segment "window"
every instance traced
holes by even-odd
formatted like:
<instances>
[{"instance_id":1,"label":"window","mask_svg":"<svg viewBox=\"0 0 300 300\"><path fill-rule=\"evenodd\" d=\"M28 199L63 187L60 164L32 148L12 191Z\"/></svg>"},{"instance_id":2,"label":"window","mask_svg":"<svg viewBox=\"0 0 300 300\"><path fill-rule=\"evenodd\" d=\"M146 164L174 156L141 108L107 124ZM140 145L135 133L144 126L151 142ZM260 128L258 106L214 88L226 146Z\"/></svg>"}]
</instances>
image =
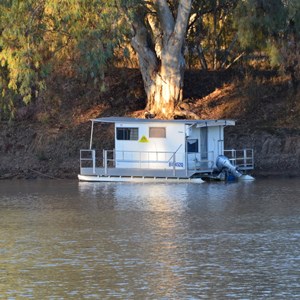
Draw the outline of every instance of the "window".
<instances>
[{"instance_id":1,"label":"window","mask_svg":"<svg viewBox=\"0 0 300 300\"><path fill-rule=\"evenodd\" d=\"M117 140L138 140L138 128L117 128L116 131Z\"/></svg>"},{"instance_id":2,"label":"window","mask_svg":"<svg viewBox=\"0 0 300 300\"><path fill-rule=\"evenodd\" d=\"M149 127L149 138L166 138L166 128L164 127Z\"/></svg>"},{"instance_id":3,"label":"window","mask_svg":"<svg viewBox=\"0 0 300 300\"><path fill-rule=\"evenodd\" d=\"M200 145L201 159L207 159L208 157L208 128L206 127L202 127L200 131L200 140L201 138Z\"/></svg>"},{"instance_id":4,"label":"window","mask_svg":"<svg viewBox=\"0 0 300 300\"><path fill-rule=\"evenodd\" d=\"M190 139L188 140L187 141L187 152L189 153L193 153L198 152L198 139Z\"/></svg>"}]
</instances>

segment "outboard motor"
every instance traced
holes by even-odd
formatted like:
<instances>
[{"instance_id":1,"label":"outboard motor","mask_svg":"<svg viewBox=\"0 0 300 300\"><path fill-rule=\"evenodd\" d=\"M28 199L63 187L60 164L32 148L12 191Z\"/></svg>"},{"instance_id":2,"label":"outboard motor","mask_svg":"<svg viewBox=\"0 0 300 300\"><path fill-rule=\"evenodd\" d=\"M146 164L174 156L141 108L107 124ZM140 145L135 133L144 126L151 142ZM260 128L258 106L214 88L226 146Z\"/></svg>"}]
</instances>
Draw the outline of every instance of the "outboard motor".
<instances>
[{"instance_id":1,"label":"outboard motor","mask_svg":"<svg viewBox=\"0 0 300 300\"><path fill-rule=\"evenodd\" d=\"M238 178L242 176L242 175L237 169L230 161L227 157L223 155L220 155L217 157L216 164L218 171L228 170L234 177Z\"/></svg>"}]
</instances>

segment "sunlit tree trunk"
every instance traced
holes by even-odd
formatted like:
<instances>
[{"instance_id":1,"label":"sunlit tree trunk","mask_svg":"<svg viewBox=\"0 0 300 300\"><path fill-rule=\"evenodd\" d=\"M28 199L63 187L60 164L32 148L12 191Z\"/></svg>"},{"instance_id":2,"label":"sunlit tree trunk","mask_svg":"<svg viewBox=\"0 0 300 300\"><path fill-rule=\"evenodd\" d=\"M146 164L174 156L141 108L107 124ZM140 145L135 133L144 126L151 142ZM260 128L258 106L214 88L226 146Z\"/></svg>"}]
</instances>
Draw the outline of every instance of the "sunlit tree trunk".
<instances>
[{"instance_id":1,"label":"sunlit tree trunk","mask_svg":"<svg viewBox=\"0 0 300 300\"><path fill-rule=\"evenodd\" d=\"M152 8L155 8L157 12L157 17L142 15L137 18L133 24L134 34L132 40L132 44L138 56L141 71L147 96L147 108L151 113L164 118L171 118L176 114L176 110L183 97L183 79L185 66L185 62L183 54L183 48L192 0L181 0L178 7L177 16L175 21L166 0L153 0L153 4ZM152 43L149 43L149 34L145 24L145 18L152 31L151 37Z\"/></svg>"},{"instance_id":2,"label":"sunlit tree trunk","mask_svg":"<svg viewBox=\"0 0 300 300\"><path fill-rule=\"evenodd\" d=\"M183 79L184 75L185 63L184 59L181 53L174 53L169 46L168 51L163 51L161 58L161 65L154 74L153 83L148 93L147 94L149 95L147 108L153 113L160 115L164 117L169 118L173 116L179 103L182 101Z\"/></svg>"}]
</instances>

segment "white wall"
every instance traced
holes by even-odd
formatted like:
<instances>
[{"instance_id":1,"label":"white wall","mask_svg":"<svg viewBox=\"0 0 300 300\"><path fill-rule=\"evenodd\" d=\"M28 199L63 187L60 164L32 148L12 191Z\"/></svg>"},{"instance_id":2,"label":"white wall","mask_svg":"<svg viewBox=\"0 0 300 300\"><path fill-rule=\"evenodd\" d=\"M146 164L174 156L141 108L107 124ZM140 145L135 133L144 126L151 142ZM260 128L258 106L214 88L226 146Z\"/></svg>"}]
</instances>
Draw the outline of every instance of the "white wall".
<instances>
[{"instance_id":1,"label":"white wall","mask_svg":"<svg viewBox=\"0 0 300 300\"><path fill-rule=\"evenodd\" d=\"M173 168L173 159L170 159L175 151L179 148L176 154L176 169L184 169L186 165L185 157L186 145L186 139L199 139L199 152L201 141L200 128L196 128L196 125L188 128L184 123L152 122L141 122L133 123L129 123L116 123L114 128L139 128L139 137L137 141L127 140L117 140L115 134L116 167L121 168L149 168L160 169ZM223 154L224 140L224 126L212 126L208 128L208 160L212 161L214 166L216 161L217 156ZM166 127L166 138L149 138L149 127ZM199 154L192 154L188 157L189 167L194 163L196 157L200 162L201 158ZM142 137L146 138L148 142L141 142ZM188 131L188 137L185 136Z\"/></svg>"},{"instance_id":2,"label":"white wall","mask_svg":"<svg viewBox=\"0 0 300 300\"><path fill-rule=\"evenodd\" d=\"M135 128L139 128L139 139L138 141L126 140L117 140L115 135L116 163L116 167L123 168L156 168L158 169L173 168L172 164L173 160L170 160L171 164L166 163L171 157L174 152L182 145L176 154L176 168L185 168L185 161L184 157L185 147L185 126L182 122L177 124L164 122L162 123L155 122L143 123L138 122L136 123L116 123L115 128L121 127ZM166 138L149 138L149 127L166 127ZM143 136L149 141L145 143L140 141Z\"/></svg>"}]
</instances>

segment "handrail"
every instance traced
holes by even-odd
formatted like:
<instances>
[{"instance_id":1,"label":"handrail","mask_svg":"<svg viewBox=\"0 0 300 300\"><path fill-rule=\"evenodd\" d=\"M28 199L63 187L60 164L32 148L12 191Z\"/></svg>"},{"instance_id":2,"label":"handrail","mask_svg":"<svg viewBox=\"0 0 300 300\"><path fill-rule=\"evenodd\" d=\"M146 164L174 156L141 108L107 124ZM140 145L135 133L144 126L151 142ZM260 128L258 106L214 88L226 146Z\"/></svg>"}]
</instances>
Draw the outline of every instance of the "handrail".
<instances>
[{"instance_id":1,"label":"handrail","mask_svg":"<svg viewBox=\"0 0 300 300\"><path fill-rule=\"evenodd\" d=\"M224 155L228 157L228 158L232 164L240 169L249 170L254 169L254 156L253 149L249 148L244 148L246 149L232 149L224 150Z\"/></svg>"},{"instance_id":2,"label":"handrail","mask_svg":"<svg viewBox=\"0 0 300 300\"><path fill-rule=\"evenodd\" d=\"M159 151L127 151L103 150L103 165L106 174L111 161L114 167L116 162L133 163L139 163L139 168L151 168L150 164L161 164L167 169L173 168L173 173L175 176L176 169L184 167L185 164L185 170L192 169L202 169L201 163L207 164L208 169L212 169L214 165L214 152L212 151L206 152L213 154L204 159L196 157L202 154L200 153L182 153L182 161L182 165L176 162L176 155L182 146L182 143L176 150L175 152ZM249 170L254 169L254 160L253 149L247 148L242 150L228 149L224 150L224 155L228 157L229 161L240 170ZM80 149L80 169L91 168L94 175L96 172L96 149ZM195 154L195 159L197 159L190 169L190 161L188 158L188 154ZM117 153L121 153L121 157L118 157ZM110 153L113 153L112 158ZM180 158L178 162L181 162ZM148 166L144 164L149 164Z\"/></svg>"},{"instance_id":3,"label":"handrail","mask_svg":"<svg viewBox=\"0 0 300 300\"><path fill-rule=\"evenodd\" d=\"M168 161L169 163L171 160L182 146L182 143L172 155Z\"/></svg>"},{"instance_id":4,"label":"handrail","mask_svg":"<svg viewBox=\"0 0 300 300\"><path fill-rule=\"evenodd\" d=\"M96 151L93 149L81 149L80 152L80 169L84 168L82 166L82 162L85 161L90 161L92 162L92 166L93 174L97 173L96 172ZM83 157L83 153L85 152L90 153L91 155L91 157Z\"/></svg>"},{"instance_id":5,"label":"handrail","mask_svg":"<svg viewBox=\"0 0 300 300\"><path fill-rule=\"evenodd\" d=\"M170 159L173 159L173 165L172 163L173 167L173 174L175 177L176 173L176 154L178 151L182 146L182 144L180 144L180 145L177 149L172 155L168 161L167 163L168 163L172 160Z\"/></svg>"},{"instance_id":6,"label":"handrail","mask_svg":"<svg viewBox=\"0 0 300 300\"><path fill-rule=\"evenodd\" d=\"M156 156L157 158L159 154L171 154L171 159L174 154L174 152L166 151L136 151L120 150L118 151L114 151L117 153L122 153L123 155L122 154L123 158L125 153L125 155L128 154L139 154L137 153L146 154L156 154ZM103 150L108 152L112 152L115 150ZM166 163L169 162L170 158L169 160L165 160Z\"/></svg>"}]
</instances>

